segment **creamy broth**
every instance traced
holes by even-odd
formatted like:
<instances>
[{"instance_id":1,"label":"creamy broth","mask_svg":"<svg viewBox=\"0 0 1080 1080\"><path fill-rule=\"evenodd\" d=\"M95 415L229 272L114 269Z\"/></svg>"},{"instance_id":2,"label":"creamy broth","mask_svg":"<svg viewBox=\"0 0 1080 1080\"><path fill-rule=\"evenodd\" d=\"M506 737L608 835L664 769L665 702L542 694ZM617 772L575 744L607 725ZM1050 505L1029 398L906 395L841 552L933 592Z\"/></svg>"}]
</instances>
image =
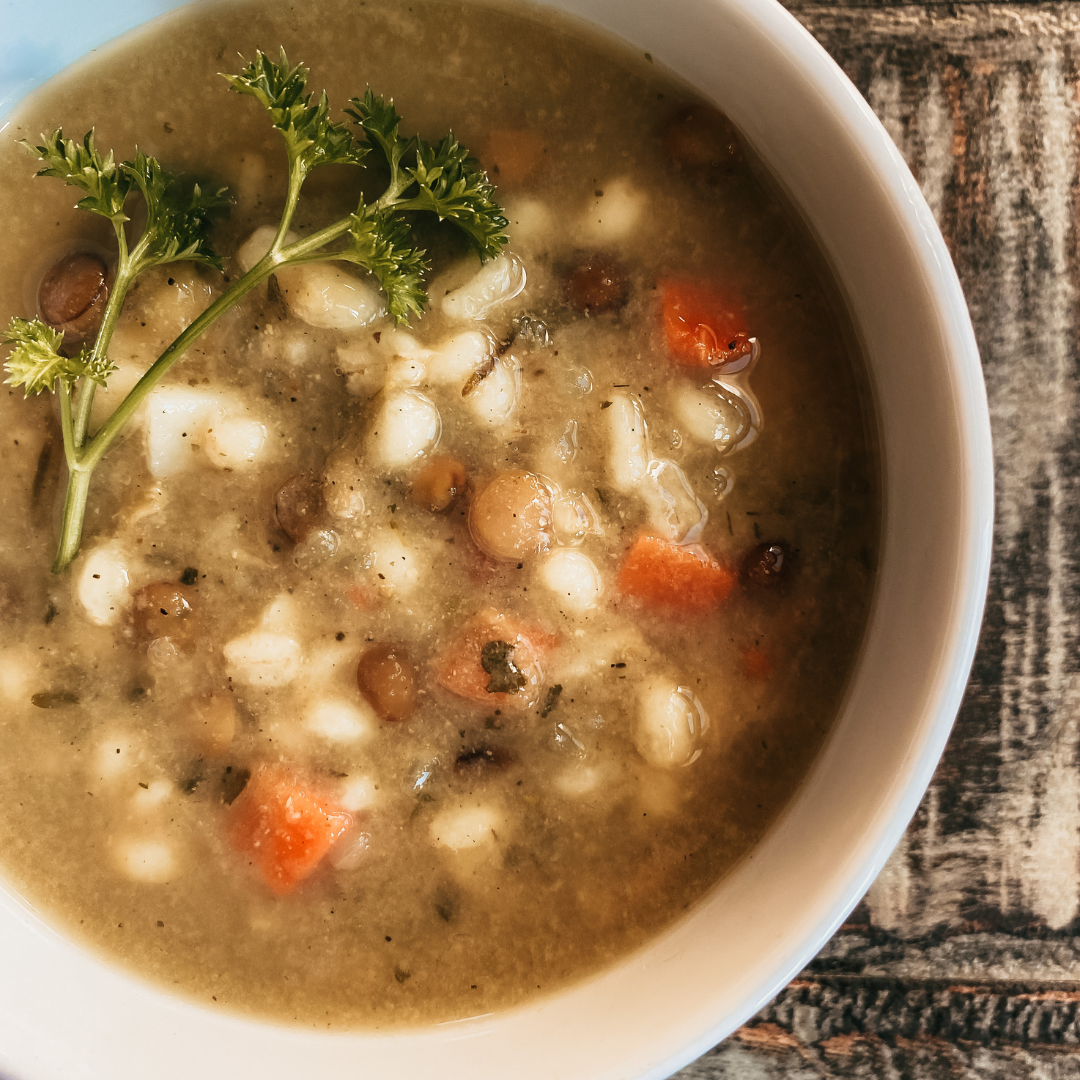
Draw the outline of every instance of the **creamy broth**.
<instances>
[{"instance_id":1,"label":"creamy broth","mask_svg":"<svg viewBox=\"0 0 1080 1080\"><path fill-rule=\"evenodd\" d=\"M284 276L252 293L188 352L94 475L81 556L63 576L49 575L63 456L51 402L7 387L0 404L3 515L0 521L0 855L4 876L55 924L138 973L206 1005L323 1028L431 1022L503 1009L597 971L667 927L754 847L805 776L837 713L867 619L879 533L879 481L860 366L799 228L741 154L718 170L687 161L669 135L693 97L653 63L561 23L478 5L319 2L304 7L238 4L175 14L50 84L23 106L4 135L32 139L59 124L129 158L136 144L174 169L230 185L237 204L212 235L232 278L255 230L277 222L284 195L284 154L262 108L231 93L216 73L282 44L338 109L368 86L394 99L407 132L438 138L450 127L488 170L509 219L510 252L481 319L467 314L482 298L479 263L449 231L428 226L421 236L432 255L431 311L404 331L383 318L345 330L312 325L301 278ZM73 192L42 178L9 137L0 150L0 205L10 236L0 275L0 314L33 316L41 276L68 251L110 252L107 226L72 209ZM710 370L673 364L661 314L671 282L720 283L743 301L761 356L718 388ZM129 297L110 353L120 368L98 405L108 407L224 284L222 275L181 265L147 273ZM236 833L275 775L299 776L342 826L319 865L278 889ZM656 582L633 571L645 533L696 553L714 602L656 605ZM302 235L350 210L363 175L335 166L312 175L293 226ZM403 720L381 716L371 686L385 645L408 655L416 695ZM517 643L509 691L472 694L481 646ZM485 506L504 507L534 483L522 505L541 506L540 523L489 526ZM159 582L191 603L184 635L161 631ZM437 455L460 463L461 480L421 473ZM437 513L430 508L448 484L467 487ZM714 440L717 425L737 414L743 428ZM497 679L504 659L486 655L483 672Z\"/></svg>"}]
</instances>

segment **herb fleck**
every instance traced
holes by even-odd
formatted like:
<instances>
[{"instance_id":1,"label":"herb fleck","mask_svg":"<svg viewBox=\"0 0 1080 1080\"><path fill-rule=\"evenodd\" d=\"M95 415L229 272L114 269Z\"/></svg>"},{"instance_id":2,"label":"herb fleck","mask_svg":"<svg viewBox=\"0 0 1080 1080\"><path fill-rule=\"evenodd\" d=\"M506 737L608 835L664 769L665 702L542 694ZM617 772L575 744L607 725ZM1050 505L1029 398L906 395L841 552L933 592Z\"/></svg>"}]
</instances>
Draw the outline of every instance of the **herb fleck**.
<instances>
[{"instance_id":1,"label":"herb fleck","mask_svg":"<svg viewBox=\"0 0 1080 1080\"><path fill-rule=\"evenodd\" d=\"M251 774L248 768L236 768L227 765L222 778L222 801L227 805L231 805L246 787Z\"/></svg>"},{"instance_id":2,"label":"herb fleck","mask_svg":"<svg viewBox=\"0 0 1080 1080\"><path fill-rule=\"evenodd\" d=\"M555 684L548 689L540 714L541 718L546 718L556 707L562 692L562 688L561 684Z\"/></svg>"},{"instance_id":3,"label":"herb fleck","mask_svg":"<svg viewBox=\"0 0 1080 1080\"><path fill-rule=\"evenodd\" d=\"M65 690L34 693L31 698L31 704L39 708L48 709L70 705L77 705L80 701L79 695L73 691Z\"/></svg>"},{"instance_id":4,"label":"herb fleck","mask_svg":"<svg viewBox=\"0 0 1080 1080\"><path fill-rule=\"evenodd\" d=\"M488 693L515 693L525 686L529 680L513 661L514 644L503 641L490 641L481 648L481 667L491 676L486 689Z\"/></svg>"}]
</instances>

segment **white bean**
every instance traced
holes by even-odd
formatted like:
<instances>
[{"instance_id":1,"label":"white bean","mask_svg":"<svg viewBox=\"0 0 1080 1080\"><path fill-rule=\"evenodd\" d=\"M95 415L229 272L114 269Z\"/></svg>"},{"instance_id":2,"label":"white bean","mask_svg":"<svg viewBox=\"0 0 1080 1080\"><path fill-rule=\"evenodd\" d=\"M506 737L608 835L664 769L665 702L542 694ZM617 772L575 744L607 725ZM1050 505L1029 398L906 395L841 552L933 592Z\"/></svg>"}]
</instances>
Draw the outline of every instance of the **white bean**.
<instances>
[{"instance_id":1,"label":"white bean","mask_svg":"<svg viewBox=\"0 0 1080 1080\"><path fill-rule=\"evenodd\" d=\"M624 493L632 491L646 476L650 459L647 427L643 408L638 398L623 394L613 396L611 405L606 409L609 437L608 474L611 482L616 489Z\"/></svg>"},{"instance_id":2,"label":"white bean","mask_svg":"<svg viewBox=\"0 0 1080 1080\"><path fill-rule=\"evenodd\" d=\"M545 586L558 595L564 608L577 612L585 611L594 608L603 590L603 584L599 571L591 559L580 551L563 547L552 551L543 562L541 569L541 579Z\"/></svg>"},{"instance_id":3,"label":"white bean","mask_svg":"<svg viewBox=\"0 0 1080 1080\"><path fill-rule=\"evenodd\" d=\"M553 233L551 211L545 203L534 199L521 199L506 207L505 211L515 242L542 248L549 247Z\"/></svg>"},{"instance_id":4,"label":"white bean","mask_svg":"<svg viewBox=\"0 0 1080 1080\"><path fill-rule=\"evenodd\" d=\"M471 280L461 287L444 296L441 306L443 311L448 317L461 321L483 320L498 307L519 295L525 289L527 277L523 263L515 254L505 252L496 258L489 260Z\"/></svg>"},{"instance_id":5,"label":"white bean","mask_svg":"<svg viewBox=\"0 0 1080 1080\"><path fill-rule=\"evenodd\" d=\"M750 409L739 395L724 391L715 382L702 387L684 385L678 392L675 399L676 413L685 431L700 441L713 443L722 454L740 447L750 434L752 427Z\"/></svg>"},{"instance_id":6,"label":"white bean","mask_svg":"<svg viewBox=\"0 0 1080 1080\"><path fill-rule=\"evenodd\" d=\"M114 732L105 736L100 740L89 758L88 765L91 782L108 782L117 780L130 775L143 760L145 752L141 738L135 734Z\"/></svg>"},{"instance_id":7,"label":"white bean","mask_svg":"<svg viewBox=\"0 0 1080 1080\"><path fill-rule=\"evenodd\" d=\"M336 266L318 263L285 268L276 272L277 282L283 298L291 313L309 325L322 329L350 330L364 327L387 314L380 292L356 275Z\"/></svg>"},{"instance_id":8,"label":"white bean","mask_svg":"<svg viewBox=\"0 0 1080 1080\"><path fill-rule=\"evenodd\" d=\"M199 446L207 429L224 420L225 414L221 396L213 390L180 386L166 386L155 389L148 397L147 455L150 472L155 478L163 478L190 467L192 460L191 445Z\"/></svg>"},{"instance_id":9,"label":"white bean","mask_svg":"<svg viewBox=\"0 0 1080 1080\"><path fill-rule=\"evenodd\" d=\"M263 630L257 630L233 639L224 646L223 652L231 676L238 681L249 685L267 687L279 687L287 684L297 677L302 667L302 648L296 640L288 636Z\"/></svg>"},{"instance_id":10,"label":"white bean","mask_svg":"<svg viewBox=\"0 0 1080 1080\"><path fill-rule=\"evenodd\" d=\"M447 385L463 387L468 380L494 352L495 342L491 336L479 331L465 331L444 341L433 350L428 369L428 380L433 385Z\"/></svg>"},{"instance_id":11,"label":"white bean","mask_svg":"<svg viewBox=\"0 0 1080 1080\"><path fill-rule=\"evenodd\" d=\"M386 329L374 334L369 333L338 346L336 353L338 365L345 374L349 392L359 396L367 396L386 385L411 386L420 385L426 377L429 360L435 355L408 332Z\"/></svg>"},{"instance_id":12,"label":"white bean","mask_svg":"<svg viewBox=\"0 0 1080 1080\"><path fill-rule=\"evenodd\" d=\"M355 813L370 810L378 801L377 789L372 778L368 776L359 776L344 778L339 785L337 802L344 810Z\"/></svg>"},{"instance_id":13,"label":"white bean","mask_svg":"<svg viewBox=\"0 0 1080 1080\"><path fill-rule=\"evenodd\" d=\"M323 488L327 508L334 517L350 522L358 522L364 513L366 505L365 494L365 470L359 455L344 448L334 453L328 460L324 473Z\"/></svg>"},{"instance_id":14,"label":"white bean","mask_svg":"<svg viewBox=\"0 0 1080 1080\"><path fill-rule=\"evenodd\" d=\"M373 839L367 831L350 831L339 843L335 844L330 855L331 865L336 869L348 871L359 868L369 856Z\"/></svg>"},{"instance_id":15,"label":"white bean","mask_svg":"<svg viewBox=\"0 0 1080 1080\"><path fill-rule=\"evenodd\" d=\"M482 804L448 809L435 816L430 827L430 835L433 843L457 852L475 849L492 843L496 838L496 829L501 823L501 816L494 807Z\"/></svg>"},{"instance_id":16,"label":"white bean","mask_svg":"<svg viewBox=\"0 0 1080 1080\"><path fill-rule=\"evenodd\" d=\"M311 703L305 711L304 722L306 729L328 742L341 744L361 742L371 737L376 727L376 719L368 707L341 699L324 698Z\"/></svg>"},{"instance_id":17,"label":"white bean","mask_svg":"<svg viewBox=\"0 0 1080 1080\"><path fill-rule=\"evenodd\" d=\"M647 204L647 195L627 178L611 179L601 185L603 195L593 199L581 222L581 232L596 242L607 243L622 240L629 236L641 219Z\"/></svg>"},{"instance_id":18,"label":"white bean","mask_svg":"<svg viewBox=\"0 0 1080 1080\"><path fill-rule=\"evenodd\" d=\"M701 703L689 688L663 680L653 680L644 687L639 697L638 720L635 736L635 745L643 757L654 766L669 768L690 765L701 754L700 739L708 725L708 717Z\"/></svg>"},{"instance_id":19,"label":"white bean","mask_svg":"<svg viewBox=\"0 0 1080 1080\"><path fill-rule=\"evenodd\" d=\"M136 813L143 813L163 805L177 792L176 785L165 779L160 778L153 781L144 788L140 785L133 794L131 802L132 808Z\"/></svg>"},{"instance_id":20,"label":"white bean","mask_svg":"<svg viewBox=\"0 0 1080 1080\"><path fill-rule=\"evenodd\" d=\"M110 373L106 386L97 388L92 405L89 429L91 435L95 434L108 419L141 377L149 363L141 364L128 361L116 362L116 369ZM144 403L135 415L141 419L147 408Z\"/></svg>"},{"instance_id":21,"label":"white bean","mask_svg":"<svg viewBox=\"0 0 1080 1080\"><path fill-rule=\"evenodd\" d=\"M495 358L493 367L465 399L469 407L478 420L492 426L502 423L510 417L518 401L521 385L520 364L512 355Z\"/></svg>"},{"instance_id":22,"label":"white bean","mask_svg":"<svg viewBox=\"0 0 1080 1080\"><path fill-rule=\"evenodd\" d=\"M128 608L131 602L130 557L118 540L89 550L83 557L83 564L77 580L76 595L91 621L102 626L114 624Z\"/></svg>"},{"instance_id":23,"label":"white bean","mask_svg":"<svg viewBox=\"0 0 1080 1080\"><path fill-rule=\"evenodd\" d=\"M379 529L373 532L371 539L372 546L364 558L364 564L373 580L372 584L383 592L404 595L411 593L420 582L422 559L418 552L407 547L396 530Z\"/></svg>"},{"instance_id":24,"label":"white bean","mask_svg":"<svg viewBox=\"0 0 1080 1080\"><path fill-rule=\"evenodd\" d=\"M256 420L238 417L227 417L216 422L203 438L202 445L211 462L221 468L238 469L252 464L261 456L267 441L267 431L265 426Z\"/></svg>"},{"instance_id":25,"label":"white bean","mask_svg":"<svg viewBox=\"0 0 1080 1080\"><path fill-rule=\"evenodd\" d=\"M36 673L36 658L29 645L23 644L16 644L0 651L0 696L10 701L29 699Z\"/></svg>"},{"instance_id":26,"label":"white bean","mask_svg":"<svg viewBox=\"0 0 1080 1080\"><path fill-rule=\"evenodd\" d=\"M556 498L553 504L552 522L556 537L560 545L577 546L589 535L603 535L598 515L587 496L582 491L572 490Z\"/></svg>"},{"instance_id":27,"label":"white bean","mask_svg":"<svg viewBox=\"0 0 1080 1080\"><path fill-rule=\"evenodd\" d=\"M653 459L649 464L646 479L639 489L648 507L650 524L663 537L676 543L693 543L699 538L708 520L708 509L696 496L683 470L672 461L665 459Z\"/></svg>"},{"instance_id":28,"label":"white bean","mask_svg":"<svg viewBox=\"0 0 1080 1080\"><path fill-rule=\"evenodd\" d=\"M389 469L402 468L433 448L438 442L442 428L441 419L438 409L430 399L414 389L390 393L378 414L369 439L373 455L380 464Z\"/></svg>"},{"instance_id":29,"label":"white bean","mask_svg":"<svg viewBox=\"0 0 1080 1080\"><path fill-rule=\"evenodd\" d=\"M260 622L260 628L270 632L288 634L295 632L300 618L300 612L298 604L295 598L287 593L282 593L273 598L264 610Z\"/></svg>"},{"instance_id":30,"label":"white bean","mask_svg":"<svg viewBox=\"0 0 1080 1080\"><path fill-rule=\"evenodd\" d=\"M563 794L568 796L580 798L591 794L598 790L606 782L610 784L613 770L609 767L599 766L583 766L579 765L562 773L554 778L554 787Z\"/></svg>"},{"instance_id":31,"label":"white bean","mask_svg":"<svg viewBox=\"0 0 1080 1080\"><path fill-rule=\"evenodd\" d=\"M245 273L251 269L269 250L277 231L277 227L273 225L262 225L255 230L239 249L236 257L241 270ZM288 245L294 242L299 238L297 233L290 231L286 234L284 243Z\"/></svg>"},{"instance_id":32,"label":"white bean","mask_svg":"<svg viewBox=\"0 0 1080 1080\"><path fill-rule=\"evenodd\" d=\"M172 846L159 840L130 840L119 843L116 850L116 861L119 869L132 880L152 884L163 884L172 879L176 871L176 859Z\"/></svg>"}]
</instances>

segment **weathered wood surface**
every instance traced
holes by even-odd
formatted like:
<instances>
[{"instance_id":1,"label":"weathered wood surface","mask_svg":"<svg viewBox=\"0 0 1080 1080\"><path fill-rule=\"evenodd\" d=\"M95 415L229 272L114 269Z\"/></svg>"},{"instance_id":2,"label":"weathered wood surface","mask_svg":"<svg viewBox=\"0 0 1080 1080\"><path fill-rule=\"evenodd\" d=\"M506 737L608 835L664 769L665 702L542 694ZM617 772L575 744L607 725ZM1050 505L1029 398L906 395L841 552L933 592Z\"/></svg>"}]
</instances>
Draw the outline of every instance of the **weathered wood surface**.
<instances>
[{"instance_id":1,"label":"weathered wood surface","mask_svg":"<svg viewBox=\"0 0 1080 1080\"><path fill-rule=\"evenodd\" d=\"M1077 176L1080 99L1080 4L812 4L791 0L788 6L836 59L870 103L908 161L947 239L969 302L987 381L995 444L997 499L994 564L981 642L966 698L942 763L904 840L845 928L775 1002L729 1040L678 1075L684 1080L834 1077L1080 1079L1080 771L1077 752L1080 711L1080 390L1077 361Z\"/></svg>"}]
</instances>

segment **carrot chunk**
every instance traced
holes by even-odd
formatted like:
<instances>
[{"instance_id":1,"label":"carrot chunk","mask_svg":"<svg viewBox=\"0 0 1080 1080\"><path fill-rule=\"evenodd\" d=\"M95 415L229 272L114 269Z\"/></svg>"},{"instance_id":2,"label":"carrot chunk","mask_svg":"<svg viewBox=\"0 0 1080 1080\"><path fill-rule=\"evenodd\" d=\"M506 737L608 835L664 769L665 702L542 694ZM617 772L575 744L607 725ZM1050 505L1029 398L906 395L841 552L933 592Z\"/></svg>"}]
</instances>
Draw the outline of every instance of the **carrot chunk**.
<instances>
[{"instance_id":1,"label":"carrot chunk","mask_svg":"<svg viewBox=\"0 0 1080 1080\"><path fill-rule=\"evenodd\" d=\"M669 279L660 283L662 298L662 317L668 351L673 362L685 367L731 367L738 361L752 354L753 349L743 304L735 295L714 287L680 279Z\"/></svg>"},{"instance_id":2,"label":"carrot chunk","mask_svg":"<svg viewBox=\"0 0 1080 1080\"><path fill-rule=\"evenodd\" d=\"M558 643L558 638L540 626L498 612L494 609L486 609L478 614L465 625L458 637L445 648L435 661L435 676L440 685L461 697L496 708L511 707L528 708L537 701L543 682L542 662Z\"/></svg>"},{"instance_id":3,"label":"carrot chunk","mask_svg":"<svg viewBox=\"0 0 1080 1080\"><path fill-rule=\"evenodd\" d=\"M716 609L731 592L736 580L734 571L715 560L699 545L679 546L658 537L646 534L638 538L627 553L617 579L617 588L625 596L638 598L650 606L687 614L699 614Z\"/></svg>"},{"instance_id":4,"label":"carrot chunk","mask_svg":"<svg viewBox=\"0 0 1080 1080\"><path fill-rule=\"evenodd\" d=\"M262 874L269 888L279 894L287 893L313 873L323 858L352 822L351 816L323 795L309 782L283 768L265 767L256 774L233 805L231 816L231 840L236 850L249 858Z\"/></svg>"}]
</instances>

